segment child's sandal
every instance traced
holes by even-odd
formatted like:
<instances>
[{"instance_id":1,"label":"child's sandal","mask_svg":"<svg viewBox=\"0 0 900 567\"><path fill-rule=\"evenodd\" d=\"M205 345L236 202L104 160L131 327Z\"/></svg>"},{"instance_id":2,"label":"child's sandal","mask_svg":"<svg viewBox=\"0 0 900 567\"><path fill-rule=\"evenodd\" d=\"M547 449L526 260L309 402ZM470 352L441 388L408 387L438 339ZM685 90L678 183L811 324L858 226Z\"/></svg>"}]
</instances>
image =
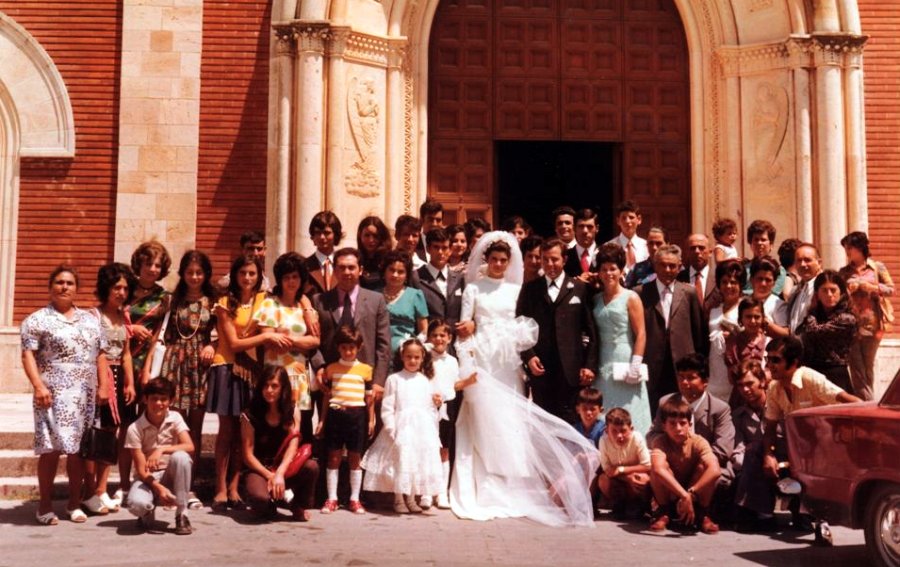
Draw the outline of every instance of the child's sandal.
<instances>
[{"instance_id":1,"label":"child's sandal","mask_svg":"<svg viewBox=\"0 0 900 567\"><path fill-rule=\"evenodd\" d=\"M57 515L52 511L42 514L37 511L35 517L38 524L48 526L53 526L58 525L59 521Z\"/></svg>"}]
</instances>

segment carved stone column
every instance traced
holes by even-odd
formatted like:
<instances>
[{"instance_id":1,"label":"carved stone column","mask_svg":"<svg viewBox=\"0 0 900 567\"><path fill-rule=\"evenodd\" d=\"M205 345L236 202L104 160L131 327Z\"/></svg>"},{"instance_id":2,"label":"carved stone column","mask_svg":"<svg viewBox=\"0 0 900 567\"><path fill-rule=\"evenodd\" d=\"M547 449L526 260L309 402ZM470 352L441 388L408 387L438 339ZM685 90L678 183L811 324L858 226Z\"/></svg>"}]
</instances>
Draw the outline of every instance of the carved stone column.
<instances>
[{"instance_id":1,"label":"carved stone column","mask_svg":"<svg viewBox=\"0 0 900 567\"><path fill-rule=\"evenodd\" d=\"M268 181L266 227L266 241L272 253L267 258L267 271L277 255L285 252L293 245L290 228L291 158L292 106L293 106L295 42L292 32L283 30L276 34L272 45L274 54L270 61L270 97L269 104L271 121L268 154Z\"/></svg>"},{"instance_id":2,"label":"carved stone column","mask_svg":"<svg viewBox=\"0 0 900 567\"><path fill-rule=\"evenodd\" d=\"M793 80L793 110L795 118L794 131L796 147L795 162L797 238L806 242L814 241L814 209L812 163L812 117L809 62L810 42L808 38L792 38L786 43Z\"/></svg>"},{"instance_id":3,"label":"carved stone column","mask_svg":"<svg viewBox=\"0 0 900 567\"><path fill-rule=\"evenodd\" d=\"M862 58L862 51L868 38L864 36L852 36L847 38L844 75L844 90L846 99L847 137L848 226L849 230L868 231L868 207L866 169L865 118Z\"/></svg>"},{"instance_id":4,"label":"carved stone column","mask_svg":"<svg viewBox=\"0 0 900 567\"><path fill-rule=\"evenodd\" d=\"M403 193L404 159L405 155L404 148L405 139L404 132L404 101L403 90L405 78L402 67L405 59L405 41L393 41L388 54L387 79L387 105L388 109L387 128L387 151L385 215L385 219L395 219L404 212Z\"/></svg>"},{"instance_id":5,"label":"carved stone column","mask_svg":"<svg viewBox=\"0 0 900 567\"><path fill-rule=\"evenodd\" d=\"M324 182L324 121L325 117L324 94L325 90L324 73L324 56L326 44L330 36L330 27L325 23L298 23L293 26L292 35L296 41L297 59L295 97L295 127L297 143L295 149L296 185L293 196L292 235L293 249L306 253L311 253L313 246L308 234L308 227L313 215L324 208L323 194Z\"/></svg>"},{"instance_id":6,"label":"carved stone column","mask_svg":"<svg viewBox=\"0 0 900 567\"><path fill-rule=\"evenodd\" d=\"M343 156L345 125L347 121L346 94L346 73L344 56L350 31L347 27L332 27L330 40L327 47L328 65L327 134L325 192L324 208L328 208L337 214L339 218L345 218L341 204L341 197L344 193L344 177Z\"/></svg>"}]
</instances>

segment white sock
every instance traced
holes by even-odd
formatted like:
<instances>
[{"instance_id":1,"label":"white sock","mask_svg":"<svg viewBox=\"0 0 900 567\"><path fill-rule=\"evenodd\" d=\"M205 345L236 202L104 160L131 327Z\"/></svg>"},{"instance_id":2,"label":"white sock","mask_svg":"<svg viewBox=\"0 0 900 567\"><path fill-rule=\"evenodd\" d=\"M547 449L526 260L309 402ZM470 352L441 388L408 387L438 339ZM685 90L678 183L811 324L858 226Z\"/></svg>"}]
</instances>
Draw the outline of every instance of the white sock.
<instances>
[{"instance_id":1,"label":"white sock","mask_svg":"<svg viewBox=\"0 0 900 567\"><path fill-rule=\"evenodd\" d=\"M359 501L362 482L362 478L363 472L360 468L355 470L351 470L349 475L350 477L350 486L351 490L350 501Z\"/></svg>"},{"instance_id":2,"label":"white sock","mask_svg":"<svg viewBox=\"0 0 900 567\"><path fill-rule=\"evenodd\" d=\"M327 498L329 500L337 500L337 491L338 485L339 469L327 469L326 474Z\"/></svg>"},{"instance_id":3,"label":"white sock","mask_svg":"<svg viewBox=\"0 0 900 567\"><path fill-rule=\"evenodd\" d=\"M445 494L447 493L449 487L450 477L450 465L449 460L442 462L443 482L443 488L442 493Z\"/></svg>"}]
</instances>

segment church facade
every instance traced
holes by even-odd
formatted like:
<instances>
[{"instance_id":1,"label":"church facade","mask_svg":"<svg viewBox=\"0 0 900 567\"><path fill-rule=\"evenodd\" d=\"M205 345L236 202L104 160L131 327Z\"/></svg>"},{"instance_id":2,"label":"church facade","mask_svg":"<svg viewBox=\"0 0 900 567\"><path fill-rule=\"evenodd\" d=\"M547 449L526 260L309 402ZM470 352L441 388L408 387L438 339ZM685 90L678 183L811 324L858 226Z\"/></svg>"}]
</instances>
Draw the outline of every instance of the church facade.
<instances>
[{"instance_id":1,"label":"church facade","mask_svg":"<svg viewBox=\"0 0 900 567\"><path fill-rule=\"evenodd\" d=\"M285 250L311 251L306 228L313 213L330 208L343 220L348 244L354 241L357 220L374 213L390 222L431 195L444 203L448 220L545 212L565 200L611 211L616 202L632 198L644 207L645 224L663 224L677 242L690 232L708 232L716 217L736 218L741 234L752 219L767 218L779 228L778 240L793 236L818 243L827 267L846 263L839 239L852 229L869 232L874 256L900 275L896 204L900 203L900 113L895 86L900 69L893 52L900 25L900 9L876 0L242 0L225 3L198 0L0 1L0 369L18 368L18 322L46 300L46 274L61 261L81 269L83 303L89 302L95 268L112 259L126 262L138 242L157 237L176 258L192 247L210 252L217 272L224 272L243 230L265 229L271 259ZM885 372L900 364L900 342L889 338L883 345ZM0 389L21 392L27 387L19 372L3 372ZM543 171L528 155L558 155ZM556 183L578 187L566 194Z\"/></svg>"}]
</instances>

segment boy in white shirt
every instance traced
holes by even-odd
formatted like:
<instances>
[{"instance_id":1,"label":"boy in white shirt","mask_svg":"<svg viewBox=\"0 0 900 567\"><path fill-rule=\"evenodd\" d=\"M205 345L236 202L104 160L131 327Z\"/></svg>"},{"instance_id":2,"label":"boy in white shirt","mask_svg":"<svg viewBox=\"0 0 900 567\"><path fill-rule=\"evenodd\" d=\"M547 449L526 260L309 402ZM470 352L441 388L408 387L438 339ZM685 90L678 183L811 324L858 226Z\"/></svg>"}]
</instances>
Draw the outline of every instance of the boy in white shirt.
<instances>
[{"instance_id":1,"label":"boy in white shirt","mask_svg":"<svg viewBox=\"0 0 900 567\"><path fill-rule=\"evenodd\" d=\"M631 200L625 200L616 209L617 223L621 231L619 235L610 241L619 244L626 252L626 267L623 275L626 275L638 263L648 259L649 253L646 240L637 235L637 230L642 221L642 215L639 206Z\"/></svg>"},{"instance_id":2,"label":"boy in white shirt","mask_svg":"<svg viewBox=\"0 0 900 567\"><path fill-rule=\"evenodd\" d=\"M641 514L647 507L650 499L650 454L644 439L640 432L634 431L630 413L622 408L614 408L606 414L606 431L599 441L601 473L598 477L598 486L607 502L611 504L614 518L624 517L630 503Z\"/></svg>"}]
</instances>

